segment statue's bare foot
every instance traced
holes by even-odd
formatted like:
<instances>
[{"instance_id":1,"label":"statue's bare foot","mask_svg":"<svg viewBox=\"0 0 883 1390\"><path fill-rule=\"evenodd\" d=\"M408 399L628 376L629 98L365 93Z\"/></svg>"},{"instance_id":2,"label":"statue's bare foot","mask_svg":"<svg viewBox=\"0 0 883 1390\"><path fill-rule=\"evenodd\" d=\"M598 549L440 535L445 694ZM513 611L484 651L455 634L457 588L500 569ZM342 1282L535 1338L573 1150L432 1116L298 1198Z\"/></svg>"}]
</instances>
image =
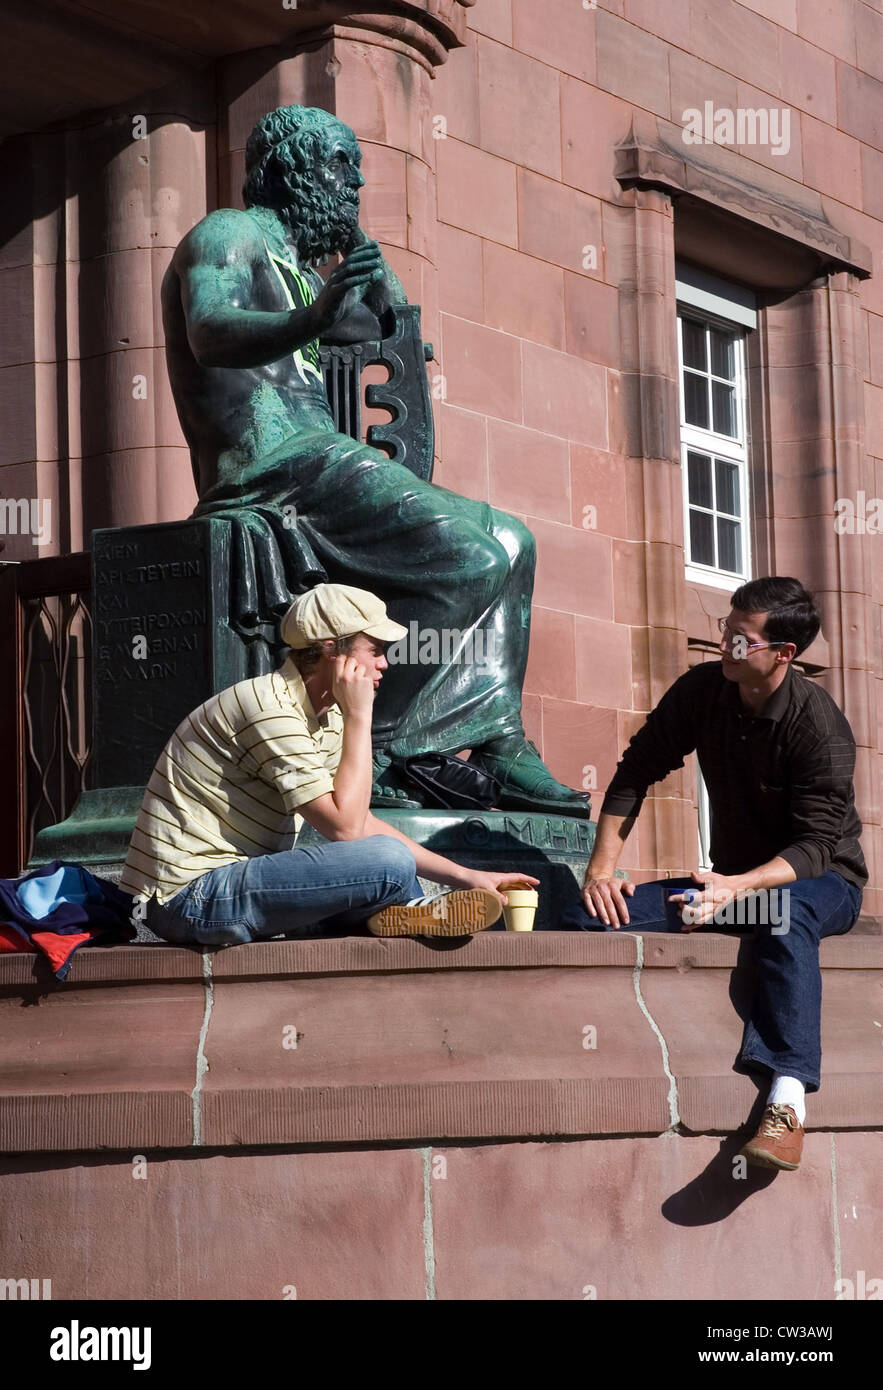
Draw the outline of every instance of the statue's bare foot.
<instances>
[{"instance_id":1,"label":"statue's bare foot","mask_svg":"<svg viewBox=\"0 0 883 1390\"><path fill-rule=\"evenodd\" d=\"M503 788L499 803L501 809L514 809L590 818L591 812L590 800L586 794L578 792L558 781L546 766L534 745L522 735L511 735L490 741L472 752L470 760L496 777Z\"/></svg>"},{"instance_id":2,"label":"statue's bare foot","mask_svg":"<svg viewBox=\"0 0 883 1390\"><path fill-rule=\"evenodd\" d=\"M400 770L393 765L388 755L375 749L373 764L373 773L370 805L372 809L422 809L424 805L416 788L406 780Z\"/></svg>"}]
</instances>

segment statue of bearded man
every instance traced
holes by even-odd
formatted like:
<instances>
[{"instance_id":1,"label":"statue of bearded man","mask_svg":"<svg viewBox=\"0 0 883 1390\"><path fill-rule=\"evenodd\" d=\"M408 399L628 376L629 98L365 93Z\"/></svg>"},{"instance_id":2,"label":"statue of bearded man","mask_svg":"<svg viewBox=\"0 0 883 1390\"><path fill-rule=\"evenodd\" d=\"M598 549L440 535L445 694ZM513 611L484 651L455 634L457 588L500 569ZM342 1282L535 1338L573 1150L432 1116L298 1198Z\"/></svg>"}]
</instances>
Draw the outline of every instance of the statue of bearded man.
<instances>
[{"instance_id":1,"label":"statue of bearded man","mask_svg":"<svg viewBox=\"0 0 883 1390\"><path fill-rule=\"evenodd\" d=\"M360 149L352 130L324 110L291 106L276 109L257 123L246 147L245 211L222 209L208 215L180 242L163 284L163 316L169 374L180 419L189 444L199 501L193 515L233 519L241 584L255 612L279 616L303 582L304 564L296 549L306 541L330 579L375 592L385 600L392 618L438 636L428 661L426 643L387 670L377 695L374 714L375 805L409 787L396 762L415 753L472 751L472 759L500 778L501 806L588 816L588 799L556 781L523 733L520 695L527 658L535 550L532 534L516 518L427 482L381 452L338 432L326 396L318 356L319 341L369 341L381 337L379 320L390 306L407 302L400 282L359 225ZM314 268L336 253L343 258L324 283ZM445 633L456 633L457 653L441 651Z\"/></svg>"}]
</instances>

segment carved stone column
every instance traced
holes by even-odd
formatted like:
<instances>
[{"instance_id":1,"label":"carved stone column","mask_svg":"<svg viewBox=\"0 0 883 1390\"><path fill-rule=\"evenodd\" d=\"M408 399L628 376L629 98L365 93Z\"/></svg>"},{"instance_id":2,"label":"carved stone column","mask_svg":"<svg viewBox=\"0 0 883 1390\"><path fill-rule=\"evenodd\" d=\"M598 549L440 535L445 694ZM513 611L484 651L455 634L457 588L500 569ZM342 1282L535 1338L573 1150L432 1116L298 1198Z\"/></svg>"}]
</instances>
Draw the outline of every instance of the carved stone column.
<instances>
[{"instance_id":1,"label":"carved stone column","mask_svg":"<svg viewBox=\"0 0 883 1390\"><path fill-rule=\"evenodd\" d=\"M687 664L682 502L681 498L677 358L674 233L671 198L662 191L637 189L626 195L628 206L604 208L606 253L615 260L619 296L623 370L616 386L619 399L611 403L617 433L616 451L629 459L628 488L629 511L639 519L642 541L614 543L614 584L617 621L630 624L635 685L635 717L623 720L620 743L624 744ZM660 870L681 870L696 861L696 821L688 772L672 773L649 797L638 824L640 863Z\"/></svg>"}]
</instances>

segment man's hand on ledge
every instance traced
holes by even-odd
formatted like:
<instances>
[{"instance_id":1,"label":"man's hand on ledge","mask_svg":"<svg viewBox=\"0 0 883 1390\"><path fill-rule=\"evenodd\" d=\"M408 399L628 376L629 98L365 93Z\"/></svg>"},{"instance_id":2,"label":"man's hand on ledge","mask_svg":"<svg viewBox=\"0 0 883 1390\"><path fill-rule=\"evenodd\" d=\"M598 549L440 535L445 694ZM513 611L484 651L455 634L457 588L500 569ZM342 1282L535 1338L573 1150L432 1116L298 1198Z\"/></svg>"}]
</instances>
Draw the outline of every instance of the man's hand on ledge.
<instances>
[{"instance_id":1,"label":"man's hand on ledge","mask_svg":"<svg viewBox=\"0 0 883 1390\"><path fill-rule=\"evenodd\" d=\"M617 929L629 923L629 916L625 898L632 896L635 890L635 885L628 881L615 879L612 873L593 873L587 870L582 893L583 901L587 911L593 916L597 916L607 925Z\"/></svg>"}]
</instances>

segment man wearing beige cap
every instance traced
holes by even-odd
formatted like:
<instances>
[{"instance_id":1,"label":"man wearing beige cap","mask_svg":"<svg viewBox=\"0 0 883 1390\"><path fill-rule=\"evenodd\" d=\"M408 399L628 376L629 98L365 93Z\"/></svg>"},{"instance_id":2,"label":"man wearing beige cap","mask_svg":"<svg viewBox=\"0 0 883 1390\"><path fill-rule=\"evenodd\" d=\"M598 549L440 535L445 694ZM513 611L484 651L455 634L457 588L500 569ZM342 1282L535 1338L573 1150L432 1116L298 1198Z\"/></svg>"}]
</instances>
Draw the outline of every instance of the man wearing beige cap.
<instances>
[{"instance_id":1,"label":"man wearing beige cap","mask_svg":"<svg viewBox=\"0 0 883 1390\"><path fill-rule=\"evenodd\" d=\"M373 702L386 666L385 646L408 632L388 618L384 602L369 592L344 585L322 583L294 601L279 628L292 652L278 671L240 682L208 700L181 722L161 753L148 784L128 852L120 886L146 904L146 925L165 940L215 946L239 944L281 935L295 937L347 934L366 925L374 935L464 935L483 929L501 917L505 887L536 886L536 878L468 869L429 851L371 814ZM294 848L292 843L304 819L322 835L324 841ZM423 897L417 874L455 890Z\"/></svg>"}]
</instances>

